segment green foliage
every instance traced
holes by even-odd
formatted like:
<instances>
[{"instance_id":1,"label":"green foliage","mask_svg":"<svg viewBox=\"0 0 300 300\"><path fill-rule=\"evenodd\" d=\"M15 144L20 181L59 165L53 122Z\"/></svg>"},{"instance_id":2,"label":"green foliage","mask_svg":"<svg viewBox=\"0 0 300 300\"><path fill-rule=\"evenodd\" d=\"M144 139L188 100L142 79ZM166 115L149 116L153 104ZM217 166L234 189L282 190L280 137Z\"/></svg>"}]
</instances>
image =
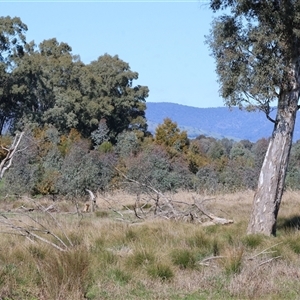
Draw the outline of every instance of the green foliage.
<instances>
[{"instance_id":1,"label":"green foliage","mask_svg":"<svg viewBox=\"0 0 300 300\"><path fill-rule=\"evenodd\" d=\"M0 29L0 35L2 34L2 46L0 43L0 60L2 54L12 62L14 67L7 72L5 66L0 70L0 74L3 79L0 80L0 106L4 117L0 117L0 129L2 129L5 123L10 122L11 130L22 129L26 126L35 126L43 127L51 124L62 134L68 134L73 127L83 136L87 138L92 138L96 146L109 139L114 143L117 135L125 130L135 130L145 132L147 128L145 117L145 101L149 92L146 86L133 86L133 81L138 79L138 73L131 71L129 65L116 56L104 55L87 65L81 62L78 56L71 55L72 47L65 42L58 42L55 38L44 41L37 46L32 42L23 47L25 42L24 31L28 28L17 18L1 18L0 23L5 23ZM13 28L9 33L5 30ZM18 51L23 55L16 55ZM14 99L14 103L11 102L10 98Z\"/></svg>"},{"instance_id":2,"label":"green foliage","mask_svg":"<svg viewBox=\"0 0 300 300\"><path fill-rule=\"evenodd\" d=\"M128 157L128 156L137 154L138 150L139 150L140 142L135 132L130 131L128 132L124 132L118 135L117 139L117 143L115 149L118 155L123 158Z\"/></svg>"},{"instance_id":3,"label":"green foliage","mask_svg":"<svg viewBox=\"0 0 300 300\"><path fill-rule=\"evenodd\" d=\"M208 164L209 162L209 160L206 154L202 152L201 148L197 140L191 140L190 143L189 148L187 152L186 157L188 161L189 166L189 170L193 173L196 174L199 168L204 166Z\"/></svg>"},{"instance_id":4,"label":"green foliage","mask_svg":"<svg viewBox=\"0 0 300 300\"><path fill-rule=\"evenodd\" d=\"M126 272L125 271L118 268L117 268L110 271L109 274L114 280L121 284L126 284L130 281L131 277L131 275Z\"/></svg>"},{"instance_id":5,"label":"green foliage","mask_svg":"<svg viewBox=\"0 0 300 300\"><path fill-rule=\"evenodd\" d=\"M220 182L218 174L215 169L212 165L206 165L208 166L200 167L196 175L197 177L197 189L201 191L206 191L210 193L214 193L221 189L220 186Z\"/></svg>"},{"instance_id":6,"label":"green foliage","mask_svg":"<svg viewBox=\"0 0 300 300\"><path fill-rule=\"evenodd\" d=\"M300 165L299 161L300 157L300 141L298 141L292 146L290 156L290 161L287 174L286 181L286 186L291 189L295 190L299 189L300 171Z\"/></svg>"},{"instance_id":7,"label":"green foliage","mask_svg":"<svg viewBox=\"0 0 300 300\"><path fill-rule=\"evenodd\" d=\"M61 167L61 174L58 180L57 185L59 192L64 195L85 195L86 193L85 189L97 190L98 189L104 189L107 187L113 173L111 165L115 164L113 156L105 156L96 151L90 152L89 149L89 144L81 140L80 142L74 143L72 148L63 161Z\"/></svg>"},{"instance_id":8,"label":"green foliage","mask_svg":"<svg viewBox=\"0 0 300 300\"><path fill-rule=\"evenodd\" d=\"M217 63L217 72L221 86L221 94L228 106L241 106L245 105L250 109L257 107L263 110L268 114L270 110L269 103L278 97L278 89L288 89L289 81L288 72L289 64L299 57L299 46L296 42L300 36L299 23L300 7L298 1L291 2L287 5L282 2L272 1L255 2L250 0L230 1L211 0L210 4L212 9L216 11L227 8L226 13L215 19L210 34L207 38L207 42Z\"/></svg>"},{"instance_id":9,"label":"green foliage","mask_svg":"<svg viewBox=\"0 0 300 300\"><path fill-rule=\"evenodd\" d=\"M12 18L8 16L6 17L0 17L0 133L2 133L5 126L9 125L10 122L15 116L17 106L14 98L15 94L14 88L19 79L13 75L13 71L16 67L16 61L23 58L24 54L26 41L25 34L27 27L20 19L16 17Z\"/></svg>"},{"instance_id":10,"label":"green foliage","mask_svg":"<svg viewBox=\"0 0 300 300\"><path fill-rule=\"evenodd\" d=\"M26 30L27 32L27 26L17 17L12 18L8 16L6 17L0 17L0 62L5 64L7 67L11 67L11 64L15 56L21 56L24 50L23 48L26 42L25 35Z\"/></svg>"},{"instance_id":11,"label":"green foliage","mask_svg":"<svg viewBox=\"0 0 300 300\"><path fill-rule=\"evenodd\" d=\"M164 118L164 123L158 126L157 126L155 134L155 142L156 144L164 146L170 154L172 156L177 155L175 154L180 153L185 152L189 144L189 141L187 137L187 133L184 131L180 131L180 130L177 125L177 123L168 118L166 118L165 120Z\"/></svg>"},{"instance_id":12,"label":"green foliage","mask_svg":"<svg viewBox=\"0 0 300 300\"><path fill-rule=\"evenodd\" d=\"M107 142L103 142L98 148L98 151L101 153L108 153L113 151L113 146L111 142L105 141Z\"/></svg>"},{"instance_id":13,"label":"green foliage","mask_svg":"<svg viewBox=\"0 0 300 300\"><path fill-rule=\"evenodd\" d=\"M98 146L108 141L108 136L109 130L107 126L106 121L107 120L103 119L101 120L100 121L97 129L91 133L91 138L95 145Z\"/></svg>"},{"instance_id":14,"label":"green foliage","mask_svg":"<svg viewBox=\"0 0 300 300\"><path fill-rule=\"evenodd\" d=\"M209 149L207 153L210 158L214 160L222 158L222 156L224 156L226 152L225 148L223 146L219 141L215 140L210 145Z\"/></svg>"},{"instance_id":15,"label":"green foliage","mask_svg":"<svg viewBox=\"0 0 300 300\"><path fill-rule=\"evenodd\" d=\"M229 154L231 159L239 159L237 158L242 157L246 160L251 160L252 158L251 151L244 146L243 143L239 142L237 143L235 143L231 149L230 154ZM251 162L248 163L251 164Z\"/></svg>"},{"instance_id":16,"label":"green foliage","mask_svg":"<svg viewBox=\"0 0 300 300\"><path fill-rule=\"evenodd\" d=\"M191 174L189 173L188 166L179 160L175 162L171 161L166 151L160 147L156 146L146 148L135 157L128 157L125 161L127 169L127 175L128 177L141 183L147 183L148 186L151 186L163 192L168 191L176 191L176 189L188 187L191 183ZM151 192L146 186L136 185L126 186L133 192L140 192L144 191Z\"/></svg>"},{"instance_id":17,"label":"green foliage","mask_svg":"<svg viewBox=\"0 0 300 300\"><path fill-rule=\"evenodd\" d=\"M253 154L254 158L254 162L255 172L258 174L262 166L263 162L268 146L269 142L267 139L264 138L259 140L252 146L251 151Z\"/></svg>"},{"instance_id":18,"label":"green foliage","mask_svg":"<svg viewBox=\"0 0 300 300\"><path fill-rule=\"evenodd\" d=\"M97 150L90 151L90 142L81 138L79 133L75 130L71 130L68 135L59 136L58 131L52 127L36 130L34 134L28 134L22 141L20 147L26 149L25 151L17 152L14 163L7 173L3 192L22 194L27 193L32 195L41 194L45 195L50 194L71 195L73 196L86 195L85 188L95 190L108 188L109 184L114 172L113 167L116 161L116 159L113 153L102 153Z\"/></svg>"},{"instance_id":19,"label":"green foliage","mask_svg":"<svg viewBox=\"0 0 300 300\"><path fill-rule=\"evenodd\" d=\"M107 122L107 125L110 130L110 135L113 139L119 133L130 128L133 130L146 130L145 111L145 99L148 95L149 91L147 87L138 85L132 88L133 80L138 79L138 73L130 70L129 64L124 62L117 56L112 56L105 54L87 66L87 70L91 75L89 86L90 92L86 95L89 100L87 103L87 109L90 115L91 120L105 118Z\"/></svg>"},{"instance_id":20,"label":"green foliage","mask_svg":"<svg viewBox=\"0 0 300 300\"><path fill-rule=\"evenodd\" d=\"M257 183L260 166L267 144L267 140L260 140L256 143L236 142L227 147L222 146L223 155L211 155L220 146L221 141L202 137L191 142L186 152L172 158L164 147L158 146L150 139L140 140L135 132L129 131L119 135L117 144L113 146L109 141L104 142L96 148L92 149L91 141L83 138L77 130L73 129L67 134L61 135L55 127L50 126L42 129L37 128L27 133L19 148L26 150L17 153L12 165L8 171L1 187L2 193L31 194L86 195L86 188L94 190L106 190L112 187L120 187L120 182L124 182L121 175L117 176L115 166L129 178L146 184L142 185L130 183L123 186L132 193L151 192L150 186L163 192L170 191L175 192L181 189L192 189L203 192L216 193L221 191L232 192L245 189L255 189ZM300 170L297 158L298 142L292 146L290 170L287 175L287 187L297 190ZM2 136L3 146L8 146L11 140L9 136ZM2 150L2 154L4 158L6 152ZM211 157L207 157L209 152Z\"/></svg>"},{"instance_id":21,"label":"green foliage","mask_svg":"<svg viewBox=\"0 0 300 300\"><path fill-rule=\"evenodd\" d=\"M13 127L22 129L25 124L37 124L42 127L48 124L52 124L59 130L65 132L76 126L77 121L74 114L77 111L73 104L78 98L78 91L76 97L76 90L70 88L74 84L73 71L74 64L71 52L71 47L67 44L62 42L60 43L55 39L45 40L39 45L37 50L34 44L29 44L23 58L17 62L17 67L14 71L14 76L19 79L15 89L16 97L20 100L20 104L16 113L16 117L13 121ZM60 108L63 102L64 109Z\"/></svg>"},{"instance_id":22,"label":"green foliage","mask_svg":"<svg viewBox=\"0 0 300 300\"><path fill-rule=\"evenodd\" d=\"M40 173L39 158L39 150L32 134L28 134L26 137L21 140L20 148L26 150L24 151L17 152L14 158L14 162L11 167L5 175L5 185L3 188L3 192L10 194L12 193L20 195L28 193L32 193L39 178Z\"/></svg>"}]
</instances>

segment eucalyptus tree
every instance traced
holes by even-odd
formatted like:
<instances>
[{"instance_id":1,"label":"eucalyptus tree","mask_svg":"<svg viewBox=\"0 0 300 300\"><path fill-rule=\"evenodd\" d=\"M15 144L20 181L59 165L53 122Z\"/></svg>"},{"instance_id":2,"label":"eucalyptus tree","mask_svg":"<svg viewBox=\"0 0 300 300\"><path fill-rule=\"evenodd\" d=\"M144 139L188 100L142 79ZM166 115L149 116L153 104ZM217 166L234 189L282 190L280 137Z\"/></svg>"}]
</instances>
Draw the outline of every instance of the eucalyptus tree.
<instances>
[{"instance_id":1,"label":"eucalyptus tree","mask_svg":"<svg viewBox=\"0 0 300 300\"><path fill-rule=\"evenodd\" d=\"M133 81L138 79L138 73L131 70L129 64L120 59L117 55L113 56L105 54L86 66L86 75L83 79L84 94L85 112L83 123L85 129L95 131L99 125L100 119L105 119L107 127L109 128L109 135L112 141L115 141L117 135L125 130L136 130L146 132L147 126L145 116L146 105L145 100L148 96L149 90L147 86L133 85Z\"/></svg>"},{"instance_id":2,"label":"eucalyptus tree","mask_svg":"<svg viewBox=\"0 0 300 300\"><path fill-rule=\"evenodd\" d=\"M18 66L14 71L14 76L20 79L15 87L16 94L18 95L18 108L14 124L16 128L23 127L29 123L41 126L51 124L63 132L75 128L78 122L76 113L75 104L76 100L81 102L81 96L76 85L75 80L72 76L75 62L69 45L63 42L59 43L55 38L49 40L45 40L37 46L32 42L28 44L23 59L17 61Z\"/></svg>"},{"instance_id":3,"label":"eucalyptus tree","mask_svg":"<svg viewBox=\"0 0 300 300\"><path fill-rule=\"evenodd\" d=\"M13 92L13 88L15 83L17 79L12 74L12 72L15 67L15 59L24 57L24 48L26 44L25 32L27 31L27 27L18 17L12 18L8 16L6 17L0 17L0 132L1 134L4 128L14 115L14 107L16 103L16 99Z\"/></svg>"},{"instance_id":4,"label":"eucalyptus tree","mask_svg":"<svg viewBox=\"0 0 300 300\"><path fill-rule=\"evenodd\" d=\"M67 44L53 39L42 41L37 47L32 43L28 45L23 59L18 61L18 67L13 74L21 80L15 88L19 98L18 113L15 119L15 127L22 127L26 124L35 124L41 126L52 124L62 133L67 133L72 128L77 129L84 137L88 137L99 128L101 121L105 121L110 139L114 140L117 135L125 130L134 130L145 131L147 127L145 117L145 99L148 95L148 88L144 86L133 86L133 80L138 79L138 73L131 71L129 65L116 56L112 57L108 55L100 56L98 60L86 65L76 56L72 55L72 48Z\"/></svg>"},{"instance_id":5,"label":"eucalyptus tree","mask_svg":"<svg viewBox=\"0 0 300 300\"><path fill-rule=\"evenodd\" d=\"M253 203L253 209L248 227L248 233L262 233L268 235L276 235L276 221L282 197L292 141L296 116L299 108L298 104L300 87L300 0L210 0L210 7L214 12L223 11L223 13L213 21L210 34L206 39L216 63L216 71L218 75L220 86L220 93L226 105L235 106L252 110L259 109L265 112L268 119L273 122L274 127L259 177L258 184ZM276 119L272 119L270 115L273 106L277 107Z\"/></svg>"}]
</instances>

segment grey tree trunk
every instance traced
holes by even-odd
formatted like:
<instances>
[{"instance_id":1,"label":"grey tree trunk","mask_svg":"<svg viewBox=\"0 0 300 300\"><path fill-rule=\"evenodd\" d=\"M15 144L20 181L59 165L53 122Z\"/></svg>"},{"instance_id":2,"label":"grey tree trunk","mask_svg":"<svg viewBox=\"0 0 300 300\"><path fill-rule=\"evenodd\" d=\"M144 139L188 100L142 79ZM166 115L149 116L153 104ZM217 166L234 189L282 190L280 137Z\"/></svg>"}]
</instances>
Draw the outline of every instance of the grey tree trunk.
<instances>
[{"instance_id":1,"label":"grey tree trunk","mask_svg":"<svg viewBox=\"0 0 300 300\"><path fill-rule=\"evenodd\" d=\"M267 235L276 235L276 225L277 217L282 197L292 141L296 116L298 108L299 90L299 72L298 63L292 71L292 78L290 82L293 83L291 91L285 92L281 92L278 102L278 107L275 125L272 135L259 177L258 185L253 202L253 208L248 227L247 234L255 234L259 233Z\"/></svg>"}]
</instances>

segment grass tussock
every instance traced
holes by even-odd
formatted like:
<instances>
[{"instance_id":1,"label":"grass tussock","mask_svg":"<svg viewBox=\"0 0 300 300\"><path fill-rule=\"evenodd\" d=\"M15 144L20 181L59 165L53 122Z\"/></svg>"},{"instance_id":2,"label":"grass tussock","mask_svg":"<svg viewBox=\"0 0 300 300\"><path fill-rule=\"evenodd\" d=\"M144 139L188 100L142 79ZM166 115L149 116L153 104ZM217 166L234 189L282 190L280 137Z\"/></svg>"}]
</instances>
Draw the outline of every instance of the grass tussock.
<instances>
[{"instance_id":1,"label":"grass tussock","mask_svg":"<svg viewBox=\"0 0 300 300\"><path fill-rule=\"evenodd\" d=\"M252 195L245 193L219 196L209 205L235 220L234 224L223 226L214 226L202 227L198 224L178 222L157 219L133 224L119 221L108 211L102 210L93 214L55 214L55 219L46 217L37 213L30 215L53 234L45 233L41 236L50 241L49 244L37 239L10 233L0 235L0 299L75 299L211 299L296 299L300 293L300 235L295 214L298 194L286 193L280 216L278 227L278 237L272 238L259 235L246 235L247 220L251 209ZM61 245L60 251L51 244ZM64 211L70 209L63 203ZM27 225L38 225L33 221ZM188 202L189 193L184 196ZM128 195L125 202L130 204Z\"/></svg>"},{"instance_id":2,"label":"grass tussock","mask_svg":"<svg viewBox=\"0 0 300 300\"><path fill-rule=\"evenodd\" d=\"M242 268L243 260L244 248L242 247L228 247L224 253L224 255L221 260L225 273L228 275L236 274L240 272Z\"/></svg>"},{"instance_id":3,"label":"grass tussock","mask_svg":"<svg viewBox=\"0 0 300 300\"><path fill-rule=\"evenodd\" d=\"M178 266L181 269L185 269L189 268L191 269L195 268L196 264L196 256L194 252L192 250L188 249L175 249L171 251L171 259L174 265Z\"/></svg>"}]
</instances>

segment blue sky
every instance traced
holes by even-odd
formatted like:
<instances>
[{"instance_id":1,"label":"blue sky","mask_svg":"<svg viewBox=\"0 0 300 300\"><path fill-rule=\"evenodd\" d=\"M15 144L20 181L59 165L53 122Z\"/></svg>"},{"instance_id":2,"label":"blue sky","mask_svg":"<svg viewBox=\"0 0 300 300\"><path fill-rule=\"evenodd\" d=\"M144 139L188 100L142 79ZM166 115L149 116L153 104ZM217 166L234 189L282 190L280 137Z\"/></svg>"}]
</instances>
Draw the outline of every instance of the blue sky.
<instances>
[{"instance_id":1,"label":"blue sky","mask_svg":"<svg viewBox=\"0 0 300 300\"><path fill-rule=\"evenodd\" d=\"M105 53L116 55L129 64L132 70L139 73L139 79L134 83L149 86L150 92L147 102L171 102L198 107L223 107L223 102L218 93L219 88L215 71L215 64L213 59L209 54L209 49L204 43L204 35L208 35L213 14L202 1L123 1L62 1L33 1L29 2L21 1L0 2L2 16L20 17L23 22L28 25L27 41L34 40L37 44L44 40L55 37L60 42L67 42L72 48L72 53L79 55L84 63L89 63Z\"/></svg>"}]
</instances>

